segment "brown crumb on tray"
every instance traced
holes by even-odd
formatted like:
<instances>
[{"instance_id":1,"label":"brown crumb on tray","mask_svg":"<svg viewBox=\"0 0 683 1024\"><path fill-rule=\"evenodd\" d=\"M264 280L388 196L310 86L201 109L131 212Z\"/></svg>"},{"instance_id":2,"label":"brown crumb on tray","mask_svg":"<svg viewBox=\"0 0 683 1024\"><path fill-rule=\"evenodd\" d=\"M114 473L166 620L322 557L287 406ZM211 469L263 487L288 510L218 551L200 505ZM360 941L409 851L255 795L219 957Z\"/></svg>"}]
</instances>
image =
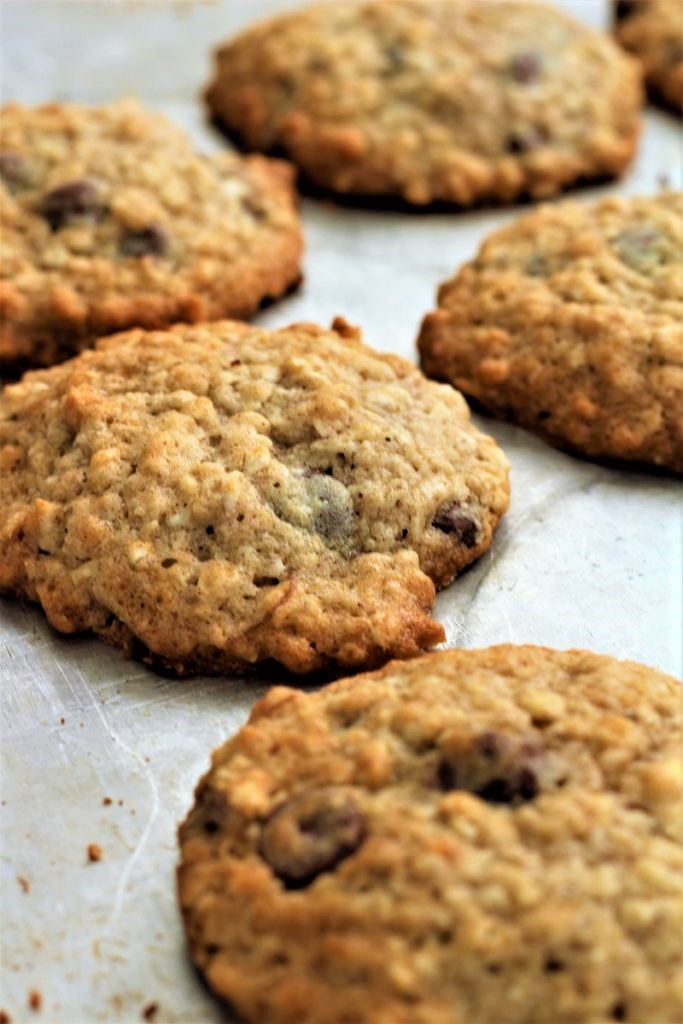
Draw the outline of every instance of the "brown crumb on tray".
<instances>
[{"instance_id":1,"label":"brown crumb on tray","mask_svg":"<svg viewBox=\"0 0 683 1024\"><path fill-rule=\"evenodd\" d=\"M11 1018L7 1012L3 1010L0 1010L0 1024L12 1024Z\"/></svg>"},{"instance_id":2,"label":"brown crumb on tray","mask_svg":"<svg viewBox=\"0 0 683 1024\"><path fill-rule=\"evenodd\" d=\"M102 856L102 850L100 846L96 843L92 843L88 845L87 850L88 860L91 862L97 862L101 860Z\"/></svg>"},{"instance_id":3,"label":"brown crumb on tray","mask_svg":"<svg viewBox=\"0 0 683 1024\"><path fill-rule=\"evenodd\" d=\"M40 992L36 990L31 990L29 993L28 1002L29 1008L34 1011L39 1011L42 1006L42 996Z\"/></svg>"},{"instance_id":4,"label":"brown crumb on tray","mask_svg":"<svg viewBox=\"0 0 683 1024\"><path fill-rule=\"evenodd\" d=\"M105 796L102 801L103 806L110 806L113 802L112 798Z\"/></svg>"},{"instance_id":5,"label":"brown crumb on tray","mask_svg":"<svg viewBox=\"0 0 683 1024\"><path fill-rule=\"evenodd\" d=\"M24 892L27 893L30 891L30 882L25 877L21 876L17 876L17 881ZM2 1024L1 1017L0 1019L0 1024Z\"/></svg>"},{"instance_id":6,"label":"brown crumb on tray","mask_svg":"<svg viewBox=\"0 0 683 1024\"><path fill-rule=\"evenodd\" d=\"M142 1014L142 1018L146 1021L153 1021L159 1008L157 1002L151 1002L143 1009Z\"/></svg>"}]
</instances>

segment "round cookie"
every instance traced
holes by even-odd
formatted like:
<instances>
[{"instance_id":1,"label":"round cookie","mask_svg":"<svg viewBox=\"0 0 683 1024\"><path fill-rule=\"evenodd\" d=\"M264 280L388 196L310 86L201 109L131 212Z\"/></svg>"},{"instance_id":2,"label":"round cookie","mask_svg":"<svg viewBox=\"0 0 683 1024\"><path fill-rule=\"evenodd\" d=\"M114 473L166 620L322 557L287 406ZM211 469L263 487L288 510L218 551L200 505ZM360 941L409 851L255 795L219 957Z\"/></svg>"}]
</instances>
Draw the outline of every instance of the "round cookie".
<instances>
[{"instance_id":1,"label":"round cookie","mask_svg":"<svg viewBox=\"0 0 683 1024\"><path fill-rule=\"evenodd\" d=\"M241 1020L274 1024L367 1024L594 1024L612 1021L670 1024L681 1020L681 925L681 690L674 680L651 669L582 651L503 646L484 650L439 652L334 684L311 694L277 686L253 709L248 725L213 755L211 769L197 787L195 806L180 830L179 893L191 955L215 992L232 1003Z\"/></svg>"},{"instance_id":2,"label":"round cookie","mask_svg":"<svg viewBox=\"0 0 683 1024\"><path fill-rule=\"evenodd\" d=\"M612 41L550 7L531 2L464 0L385 0L381 3L322 3L258 24L217 50L215 75L205 95L214 117L251 149L284 151L314 183L339 193L400 197L416 205L442 200L466 206L481 200L511 201L523 194L547 196L582 179L618 175L631 160L637 143L641 89L639 69Z\"/></svg>"},{"instance_id":3,"label":"round cookie","mask_svg":"<svg viewBox=\"0 0 683 1024\"><path fill-rule=\"evenodd\" d=\"M616 28L616 37L623 47L635 55L642 63L646 82L652 92L667 105L683 111L683 10L679 0L618 0L615 4Z\"/></svg>"},{"instance_id":4,"label":"round cookie","mask_svg":"<svg viewBox=\"0 0 683 1024\"><path fill-rule=\"evenodd\" d=\"M508 505L507 461L494 441L473 428L464 398L450 388L427 381L411 363L367 349L342 320L329 332L305 323L274 332L228 321L155 332L133 331L105 340L64 365L30 373L0 394L0 590L39 600L54 628L64 631L90 630L131 652L177 672L233 672L271 658L293 671L379 665L392 656L411 656L445 638L442 627L428 615L436 592L489 547L496 524Z\"/></svg>"},{"instance_id":5,"label":"round cookie","mask_svg":"<svg viewBox=\"0 0 683 1024\"><path fill-rule=\"evenodd\" d=\"M0 370L13 364L48 365L75 353L103 334L132 326L161 327L170 322L249 316L264 300L278 297L299 280L302 245L291 168L286 163L224 154L209 157L196 154L186 134L160 115L144 111L134 100L124 100L100 107L54 104L32 108L10 103L1 109L0 133Z\"/></svg>"},{"instance_id":6,"label":"round cookie","mask_svg":"<svg viewBox=\"0 0 683 1024\"><path fill-rule=\"evenodd\" d=\"M655 198L608 199L591 206L568 203L540 208L487 238L475 259L439 288L438 310L425 317L418 342L423 367L429 376L448 380L498 416L515 420L559 446L595 457L608 457L683 470L683 280L681 276L683 225L681 195L668 193Z\"/></svg>"}]
</instances>

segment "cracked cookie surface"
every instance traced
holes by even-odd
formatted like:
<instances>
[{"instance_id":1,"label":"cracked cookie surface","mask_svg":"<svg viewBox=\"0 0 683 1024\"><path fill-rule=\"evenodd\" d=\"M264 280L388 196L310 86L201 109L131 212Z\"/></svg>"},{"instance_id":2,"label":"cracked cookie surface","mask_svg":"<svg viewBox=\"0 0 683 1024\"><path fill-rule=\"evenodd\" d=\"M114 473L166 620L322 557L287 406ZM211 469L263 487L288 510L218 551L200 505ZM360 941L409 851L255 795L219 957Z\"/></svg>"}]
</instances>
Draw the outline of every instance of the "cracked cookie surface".
<instances>
[{"instance_id":1,"label":"cracked cookie surface","mask_svg":"<svg viewBox=\"0 0 683 1024\"><path fill-rule=\"evenodd\" d=\"M683 470L683 195L669 192L656 198L608 199L594 205L562 204L541 208L488 237L475 259L439 288L438 309L424 319L418 343L425 373L449 381L498 416L513 419L556 444L592 456L646 463Z\"/></svg>"},{"instance_id":2,"label":"cracked cookie surface","mask_svg":"<svg viewBox=\"0 0 683 1024\"><path fill-rule=\"evenodd\" d=\"M617 0L615 7L616 24L615 33L620 44L639 59L643 67L646 82L653 93L667 104L679 110L683 110L683 8L678 0Z\"/></svg>"},{"instance_id":3,"label":"cracked cookie surface","mask_svg":"<svg viewBox=\"0 0 683 1024\"><path fill-rule=\"evenodd\" d=\"M283 162L236 155L202 156L195 152L185 133L159 114L148 112L130 99L100 107L54 104L31 108L12 103L3 107L0 128L0 365L50 365L91 344L103 334L134 326L161 327L171 322L249 316L264 299L276 298L299 280L302 243L290 166Z\"/></svg>"},{"instance_id":4,"label":"cracked cookie surface","mask_svg":"<svg viewBox=\"0 0 683 1024\"><path fill-rule=\"evenodd\" d=\"M342 320L330 332L304 323L274 333L230 321L155 332L133 331L106 340L63 365L30 373L0 395L0 588L41 602L53 627L68 632L87 629L177 672L242 670L271 658L293 671L378 665L393 656L411 656L443 639L443 628L428 615L436 592L489 547L495 527L508 504L507 461L494 441L473 428L464 398L450 388L428 381L410 362L370 351Z\"/></svg>"},{"instance_id":5,"label":"cracked cookie surface","mask_svg":"<svg viewBox=\"0 0 683 1024\"><path fill-rule=\"evenodd\" d=\"M586 652L503 646L484 650L439 652L333 684L312 695L277 686L254 707L248 724L213 755L211 768L198 785L194 807L180 830L179 894L191 955L215 992L231 1002L240 1018L250 1022L332 1024L347 1021L381 1024L590 1024L614 1021L673 1024L681 1019L682 895L681 689L674 679L642 666Z\"/></svg>"},{"instance_id":6,"label":"cracked cookie surface","mask_svg":"<svg viewBox=\"0 0 683 1024\"><path fill-rule=\"evenodd\" d=\"M397 196L417 205L442 200L466 206L489 198L510 201L521 195L547 196L582 179L618 175L631 160L637 141L641 95L640 73L636 63L611 41L552 8L535 3L410 0L387 0L381 3L327 3L260 23L217 50L215 76L205 95L212 113L250 149L282 149L314 183L337 192Z\"/></svg>"}]
</instances>

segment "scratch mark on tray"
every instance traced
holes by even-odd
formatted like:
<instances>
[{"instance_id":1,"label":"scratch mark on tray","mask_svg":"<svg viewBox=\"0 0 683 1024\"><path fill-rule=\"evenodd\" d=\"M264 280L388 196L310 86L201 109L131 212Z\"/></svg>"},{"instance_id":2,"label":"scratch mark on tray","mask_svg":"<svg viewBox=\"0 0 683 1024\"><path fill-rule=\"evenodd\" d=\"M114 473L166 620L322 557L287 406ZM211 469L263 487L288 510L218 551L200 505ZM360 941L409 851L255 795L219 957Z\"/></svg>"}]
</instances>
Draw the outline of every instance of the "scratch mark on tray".
<instances>
[{"instance_id":1,"label":"scratch mark on tray","mask_svg":"<svg viewBox=\"0 0 683 1024\"><path fill-rule=\"evenodd\" d=\"M159 792L150 767L141 755L123 741L110 724L85 677L78 670L78 677L90 698L92 707L100 719L107 733L113 741L133 759L137 761L148 784L151 798L151 809L135 847L125 863L117 884L112 910L102 929L105 933L111 930L118 920L124 901L126 887L132 872L146 845L159 810Z\"/></svg>"}]
</instances>

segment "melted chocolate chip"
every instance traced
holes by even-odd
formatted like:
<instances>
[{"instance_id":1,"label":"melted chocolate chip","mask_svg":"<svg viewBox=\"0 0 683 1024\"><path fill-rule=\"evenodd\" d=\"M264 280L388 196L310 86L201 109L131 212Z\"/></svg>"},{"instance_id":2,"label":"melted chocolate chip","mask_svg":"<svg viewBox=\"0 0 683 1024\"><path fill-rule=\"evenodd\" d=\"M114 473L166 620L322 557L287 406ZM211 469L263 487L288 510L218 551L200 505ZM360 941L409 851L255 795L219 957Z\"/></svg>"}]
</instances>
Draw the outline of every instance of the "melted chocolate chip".
<instances>
[{"instance_id":1,"label":"melted chocolate chip","mask_svg":"<svg viewBox=\"0 0 683 1024\"><path fill-rule=\"evenodd\" d=\"M29 186L31 182L31 175L30 164L27 158L21 154L13 151L3 150L0 154L0 177L11 192L17 192Z\"/></svg>"},{"instance_id":2,"label":"melted chocolate chip","mask_svg":"<svg viewBox=\"0 0 683 1024\"><path fill-rule=\"evenodd\" d=\"M313 529L327 540L338 541L348 539L354 525L354 510L352 498L347 488L332 476L315 470L306 481L309 498L313 512Z\"/></svg>"},{"instance_id":3,"label":"melted chocolate chip","mask_svg":"<svg viewBox=\"0 0 683 1024\"><path fill-rule=\"evenodd\" d=\"M542 253L534 252L529 256L524 269L526 274L533 277L541 277L547 275L549 268L547 258Z\"/></svg>"},{"instance_id":4,"label":"melted chocolate chip","mask_svg":"<svg viewBox=\"0 0 683 1024\"><path fill-rule=\"evenodd\" d=\"M167 231L159 225L150 225L149 227L135 231L129 231L120 238L119 249L121 255L128 257L139 257L147 255L154 256L164 256L168 253L170 239Z\"/></svg>"},{"instance_id":5,"label":"melted chocolate chip","mask_svg":"<svg viewBox=\"0 0 683 1024\"><path fill-rule=\"evenodd\" d=\"M540 56L537 52L531 51L516 54L509 63L509 72L513 80L521 84L531 84L538 80L540 76L542 68L542 61Z\"/></svg>"},{"instance_id":6,"label":"melted chocolate chip","mask_svg":"<svg viewBox=\"0 0 683 1024\"><path fill-rule=\"evenodd\" d=\"M513 154L521 154L531 152L541 147L546 140L543 134L537 129L533 127L511 133L506 140L506 151Z\"/></svg>"},{"instance_id":7,"label":"melted chocolate chip","mask_svg":"<svg viewBox=\"0 0 683 1024\"><path fill-rule=\"evenodd\" d=\"M667 63L671 66L675 66L682 62L683 62L683 42L677 41L670 44L667 49L666 56Z\"/></svg>"},{"instance_id":8,"label":"melted chocolate chip","mask_svg":"<svg viewBox=\"0 0 683 1024\"><path fill-rule=\"evenodd\" d=\"M331 870L343 860L355 852L365 839L367 829L364 816L355 798L349 793L337 788L327 788L306 792L287 801L272 813L264 824L259 848L261 855L288 888L299 888L308 884L320 874Z\"/></svg>"},{"instance_id":9,"label":"melted chocolate chip","mask_svg":"<svg viewBox=\"0 0 683 1024\"><path fill-rule=\"evenodd\" d=\"M472 741L447 751L437 766L437 776L439 787L445 791L458 789L473 793L487 802L516 805L533 799L540 791L537 769L540 751L527 743L494 731L486 731Z\"/></svg>"},{"instance_id":10,"label":"melted chocolate chip","mask_svg":"<svg viewBox=\"0 0 683 1024\"><path fill-rule=\"evenodd\" d=\"M104 211L96 186L90 179L81 179L60 186L45 194L42 199L41 212L54 232L73 222L84 218L92 220L100 219Z\"/></svg>"},{"instance_id":11,"label":"melted chocolate chip","mask_svg":"<svg viewBox=\"0 0 683 1024\"><path fill-rule=\"evenodd\" d=\"M638 9L642 7L642 0L617 0L615 13L617 20L621 20L635 13Z\"/></svg>"},{"instance_id":12,"label":"melted chocolate chip","mask_svg":"<svg viewBox=\"0 0 683 1024\"><path fill-rule=\"evenodd\" d=\"M198 796L198 806L200 819L202 827L207 835L212 835L220 831L226 821L229 811L228 799L222 792L206 787L201 792Z\"/></svg>"},{"instance_id":13,"label":"melted chocolate chip","mask_svg":"<svg viewBox=\"0 0 683 1024\"><path fill-rule=\"evenodd\" d=\"M404 70L405 66L405 52L403 47L398 44L389 44L384 51L385 65L383 70L385 74L392 75Z\"/></svg>"},{"instance_id":14,"label":"melted chocolate chip","mask_svg":"<svg viewBox=\"0 0 683 1024\"><path fill-rule=\"evenodd\" d=\"M458 504L452 503L441 508L437 513L432 521L433 527L447 534L451 534L466 547L471 548L477 545L477 524L469 515L464 512Z\"/></svg>"},{"instance_id":15,"label":"melted chocolate chip","mask_svg":"<svg viewBox=\"0 0 683 1024\"><path fill-rule=\"evenodd\" d=\"M667 245L666 240L658 228L651 225L643 224L629 227L618 234L612 241L612 245L620 260L632 269L638 272L645 273L654 269L662 263L667 262Z\"/></svg>"},{"instance_id":16,"label":"melted chocolate chip","mask_svg":"<svg viewBox=\"0 0 683 1024\"><path fill-rule=\"evenodd\" d=\"M267 213L267 208L264 202L254 194L245 195L241 200L242 207L254 221L262 221L266 219Z\"/></svg>"}]
</instances>

